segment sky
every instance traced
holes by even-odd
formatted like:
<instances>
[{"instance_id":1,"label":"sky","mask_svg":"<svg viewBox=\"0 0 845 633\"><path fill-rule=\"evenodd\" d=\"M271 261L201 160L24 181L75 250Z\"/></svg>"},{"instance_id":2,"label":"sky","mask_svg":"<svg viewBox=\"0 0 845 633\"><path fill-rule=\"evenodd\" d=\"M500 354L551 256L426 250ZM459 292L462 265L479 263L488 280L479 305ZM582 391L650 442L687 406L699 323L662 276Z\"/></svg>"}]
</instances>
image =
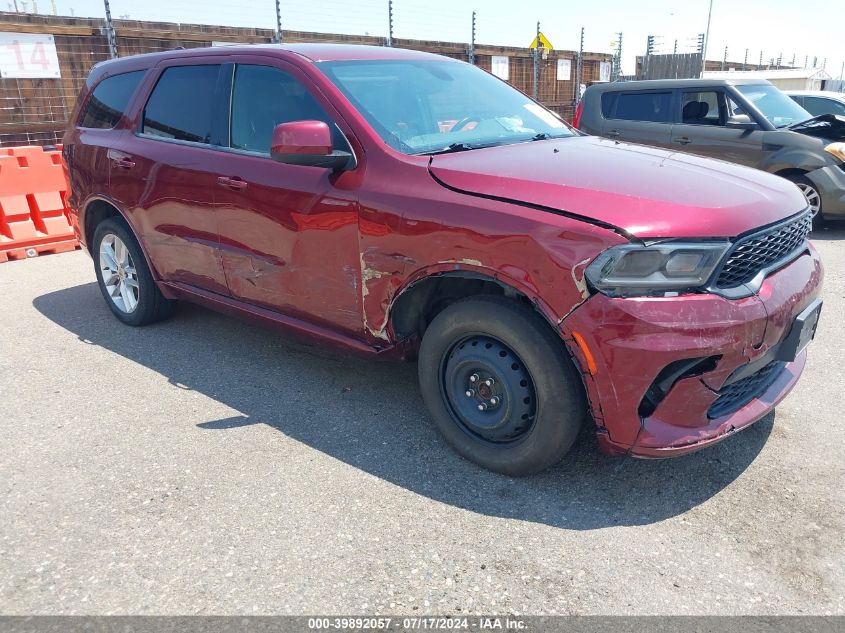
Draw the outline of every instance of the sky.
<instances>
[{"instance_id":1,"label":"sky","mask_svg":"<svg viewBox=\"0 0 845 633\"><path fill-rule=\"evenodd\" d=\"M473 9L477 12L476 43L527 46L534 37L537 21L555 48L577 50L581 27L585 27L585 51L612 52L618 31L622 31L623 73L633 73L635 56L644 53L648 35L658 36L657 52L671 52L677 38L679 52L694 52L696 36L706 30L709 0L612 0L569 2L545 0L394 0L394 37L469 42ZM742 62L748 49L749 62L758 61L762 50L764 61L781 56L785 65L794 59L803 67L805 56L818 58L818 67L827 59L826 70L838 79L845 57L840 19L845 13L840 0L746 0L740 1L714 0L707 59L721 59L727 45L729 61ZM275 28L275 0L110 0L112 16L118 17ZM280 0L283 28L324 32L387 34L388 0ZM103 17L103 0L35 0L39 12L51 12L54 1L59 14ZM17 0L20 8L24 2L31 12L33 0ZM16 0L0 0L0 5L4 10Z\"/></svg>"}]
</instances>

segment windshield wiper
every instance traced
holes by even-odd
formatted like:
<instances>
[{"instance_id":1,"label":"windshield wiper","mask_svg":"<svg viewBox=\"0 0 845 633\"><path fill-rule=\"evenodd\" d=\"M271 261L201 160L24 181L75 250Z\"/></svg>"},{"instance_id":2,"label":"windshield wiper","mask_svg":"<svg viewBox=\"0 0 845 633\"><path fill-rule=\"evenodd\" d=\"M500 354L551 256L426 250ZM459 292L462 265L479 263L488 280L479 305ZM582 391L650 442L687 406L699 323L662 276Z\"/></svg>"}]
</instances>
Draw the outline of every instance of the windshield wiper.
<instances>
[{"instance_id":1,"label":"windshield wiper","mask_svg":"<svg viewBox=\"0 0 845 633\"><path fill-rule=\"evenodd\" d=\"M462 142L456 142L440 149L439 149L423 153L426 155L433 155L444 154L477 149L482 146L477 146Z\"/></svg>"}]
</instances>

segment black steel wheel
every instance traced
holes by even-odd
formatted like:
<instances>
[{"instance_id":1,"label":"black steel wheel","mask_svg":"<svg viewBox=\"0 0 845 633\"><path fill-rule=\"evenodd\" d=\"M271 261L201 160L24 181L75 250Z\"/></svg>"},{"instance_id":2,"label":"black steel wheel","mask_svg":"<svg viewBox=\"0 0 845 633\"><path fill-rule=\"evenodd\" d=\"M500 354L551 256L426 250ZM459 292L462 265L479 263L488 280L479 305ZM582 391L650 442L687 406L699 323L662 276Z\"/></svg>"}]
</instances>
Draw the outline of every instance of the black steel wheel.
<instances>
[{"instance_id":1,"label":"black steel wheel","mask_svg":"<svg viewBox=\"0 0 845 633\"><path fill-rule=\"evenodd\" d=\"M458 342L444 358L441 379L441 389L455 421L463 430L482 440L495 443L518 442L527 435L534 421L536 412L536 398L533 381L524 364L514 351L502 342L488 336L478 334L469 336Z\"/></svg>"}]
</instances>

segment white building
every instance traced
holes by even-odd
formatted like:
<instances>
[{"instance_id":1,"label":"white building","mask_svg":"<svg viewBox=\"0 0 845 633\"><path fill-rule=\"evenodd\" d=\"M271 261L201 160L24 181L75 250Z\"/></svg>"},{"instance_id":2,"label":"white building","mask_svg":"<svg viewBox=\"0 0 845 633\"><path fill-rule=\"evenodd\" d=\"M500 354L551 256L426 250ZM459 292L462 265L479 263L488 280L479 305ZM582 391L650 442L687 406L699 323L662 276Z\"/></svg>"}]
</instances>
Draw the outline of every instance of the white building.
<instances>
[{"instance_id":1,"label":"white building","mask_svg":"<svg viewBox=\"0 0 845 633\"><path fill-rule=\"evenodd\" d=\"M821 68L804 68L802 69L781 69L742 71L731 69L724 71L708 71L703 74L703 78L710 79L753 78L766 79L781 90L807 90L818 91L824 89L826 81L832 79L831 75Z\"/></svg>"}]
</instances>

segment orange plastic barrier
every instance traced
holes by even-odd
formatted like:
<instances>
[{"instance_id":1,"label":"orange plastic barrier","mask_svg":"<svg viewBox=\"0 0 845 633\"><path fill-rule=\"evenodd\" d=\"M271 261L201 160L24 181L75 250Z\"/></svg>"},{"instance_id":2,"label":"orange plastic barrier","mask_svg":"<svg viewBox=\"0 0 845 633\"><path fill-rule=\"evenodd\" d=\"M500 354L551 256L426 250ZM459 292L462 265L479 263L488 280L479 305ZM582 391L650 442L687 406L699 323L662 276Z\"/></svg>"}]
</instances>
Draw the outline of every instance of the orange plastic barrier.
<instances>
[{"instance_id":1,"label":"orange plastic barrier","mask_svg":"<svg viewBox=\"0 0 845 633\"><path fill-rule=\"evenodd\" d=\"M57 150L45 151L36 145L0 149L0 264L9 260L36 256L40 254L70 251L79 247L70 223L66 203L66 185L63 173L61 151Z\"/></svg>"}]
</instances>

